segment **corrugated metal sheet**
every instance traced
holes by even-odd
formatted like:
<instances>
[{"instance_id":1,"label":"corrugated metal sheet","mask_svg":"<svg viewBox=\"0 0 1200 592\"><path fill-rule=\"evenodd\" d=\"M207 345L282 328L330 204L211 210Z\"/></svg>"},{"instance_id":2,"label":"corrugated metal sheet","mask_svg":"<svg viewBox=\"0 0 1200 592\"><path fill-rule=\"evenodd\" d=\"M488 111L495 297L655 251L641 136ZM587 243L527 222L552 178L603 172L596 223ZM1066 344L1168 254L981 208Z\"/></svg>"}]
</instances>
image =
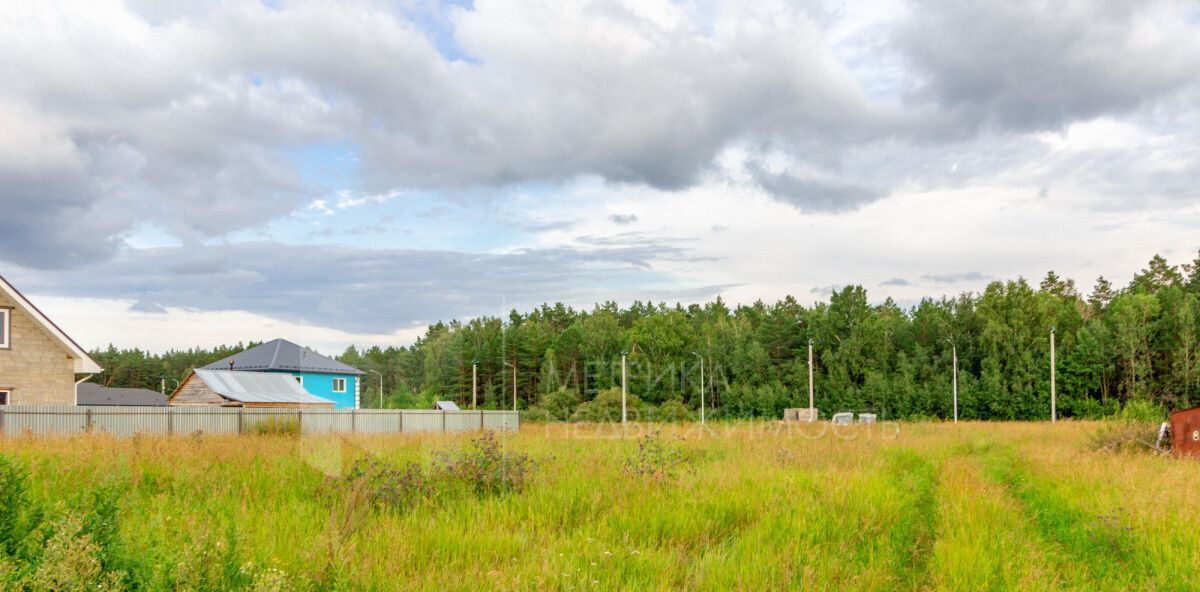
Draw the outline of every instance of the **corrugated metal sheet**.
<instances>
[{"instance_id":1,"label":"corrugated metal sheet","mask_svg":"<svg viewBox=\"0 0 1200 592\"><path fill-rule=\"evenodd\" d=\"M195 407L89 407L40 405L36 406L0 406L0 432L8 436L31 435L68 435L89 432L107 432L119 437L140 433L152 435L227 434L252 433L256 424L271 419L297 419L304 434L335 433L399 433L468 431L484 428L498 430L518 430L520 421L518 413L510 411L359 410Z\"/></svg>"},{"instance_id":2,"label":"corrugated metal sheet","mask_svg":"<svg viewBox=\"0 0 1200 592\"><path fill-rule=\"evenodd\" d=\"M325 404L332 405L333 401L309 394L291 375L275 373L196 369L195 373L210 389L227 398L244 403L257 403L262 404L279 403L302 404Z\"/></svg>"},{"instance_id":3,"label":"corrugated metal sheet","mask_svg":"<svg viewBox=\"0 0 1200 592\"><path fill-rule=\"evenodd\" d=\"M1170 414L1170 420L1172 436L1172 453L1177 456L1200 456L1200 407L1193 408L1176 411Z\"/></svg>"}]
</instances>

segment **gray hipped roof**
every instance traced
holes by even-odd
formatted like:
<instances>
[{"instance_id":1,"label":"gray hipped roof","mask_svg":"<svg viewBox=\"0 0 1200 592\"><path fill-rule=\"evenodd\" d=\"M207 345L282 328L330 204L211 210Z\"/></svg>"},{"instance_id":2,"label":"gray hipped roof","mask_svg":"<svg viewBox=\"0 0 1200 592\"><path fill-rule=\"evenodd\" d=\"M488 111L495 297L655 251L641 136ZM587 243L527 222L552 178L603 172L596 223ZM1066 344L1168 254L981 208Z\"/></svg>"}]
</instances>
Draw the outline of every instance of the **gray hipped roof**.
<instances>
[{"instance_id":1,"label":"gray hipped roof","mask_svg":"<svg viewBox=\"0 0 1200 592\"><path fill-rule=\"evenodd\" d=\"M333 401L310 394L291 376L284 374L257 372L246 372L197 369L194 375L201 380L213 391L225 398L243 403L280 403L325 404L332 405Z\"/></svg>"},{"instance_id":2,"label":"gray hipped roof","mask_svg":"<svg viewBox=\"0 0 1200 592\"><path fill-rule=\"evenodd\" d=\"M105 387L96 383L84 382L77 386L77 405L128 406L167 406L167 395L152 390L139 388L115 388Z\"/></svg>"},{"instance_id":3,"label":"gray hipped roof","mask_svg":"<svg viewBox=\"0 0 1200 592\"><path fill-rule=\"evenodd\" d=\"M271 370L336 374L363 375L364 372L286 340L277 339L205 366L206 370L264 371ZM232 369L229 361L233 362Z\"/></svg>"}]
</instances>

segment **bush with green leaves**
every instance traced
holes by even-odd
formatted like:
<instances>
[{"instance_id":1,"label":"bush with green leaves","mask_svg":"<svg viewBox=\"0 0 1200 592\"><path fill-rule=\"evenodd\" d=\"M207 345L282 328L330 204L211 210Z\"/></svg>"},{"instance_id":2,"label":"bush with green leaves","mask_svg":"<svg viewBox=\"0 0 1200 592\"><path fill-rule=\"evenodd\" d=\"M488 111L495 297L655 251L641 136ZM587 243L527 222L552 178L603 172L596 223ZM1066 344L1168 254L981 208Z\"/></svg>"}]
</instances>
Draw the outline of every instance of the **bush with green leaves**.
<instances>
[{"instance_id":1,"label":"bush with green leaves","mask_svg":"<svg viewBox=\"0 0 1200 592\"><path fill-rule=\"evenodd\" d=\"M673 422L675 423L687 421L693 419L693 412L689 410L680 398L673 398L660 405L654 415L656 420L666 422Z\"/></svg>"},{"instance_id":2,"label":"bush with green leaves","mask_svg":"<svg viewBox=\"0 0 1200 592\"><path fill-rule=\"evenodd\" d=\"M1153 423L1157 424L1165 421L1167 415L1165 410L1159 405L1149 401L1136 399L1127 402L1116 417L1120 420L1139 422Z\"/></svg>"},{"instance_id":3,"label":"bush with green leaves","mask_svg":"<svg viewBox=\"0 0 1200 592\"><path fill-rule=\"evenodd\" d=\"M436 493L436 486L433 479L418 462L409 462L398 467L368 456L357 460L343 479L348 484L363 483L373 502L382 507L404 509L433 499Z\"/></svg>"},{"instance_id":4,"label":"bush with green leaves","mask_svg":"<svg viewBox=\"0 0 1200 592\"><path fill-rule=\"evenodd\" d=\"M588 422L617 422L622 420L622 396L620 388L612 388L599 391L594 399L580 405L571 417L571 421ZM626 408L630 419L635 420L642 416L646 410L640 399L631 393L626 396Z\"/></svg>"},{"instance_id":5,"label":"bush with green leaves","mask_svg":"<svg viewBox=\"0 0 1200 592\"><path fill-rule=\"evenodd\" d=\"M538 406L533 406L521 412L520 417L521 421L533 423L546 423L556 420L545 408Z\"/></svg>"},{"instance_id":6,"label":"bush with green leaves","mask_svg":"<svg viewBox=\"0 0 1200 592\"><path fill-rule=\"evenodd\" d=\"M687 467L690 463L690 459L678 443L666 440L658 429L647 433L638 439L637 447L633 454L626 459L625 467L628 472L639 477L659 481L676 478L680 470Z\"/></svg>"},{"instance_id":7,"label":"bush with green leaves","mask_svg":"<svg viewBox=\"0 0 1200 592\"><path fill-rule=\"evenodd\" d=\"M477 494L499 494L522 491L531 479L536 463L530 455L519 451L506 449L493 431L487 430L460 447L441 451L436 454L433 473L436 478L466 487Z\"/></svg>"},{"instance_id":8,"label":"bush with green leaves","mask_svg":"<svg viewBox=\"0 0 1200 592\"><path fill-rule=\"evenodd\" d=\"M568 421L582 402L577 391L566 387L561 387L542 396L539 406L548 414L551 419L558 421Z\"/></svg>"}]
</instances>

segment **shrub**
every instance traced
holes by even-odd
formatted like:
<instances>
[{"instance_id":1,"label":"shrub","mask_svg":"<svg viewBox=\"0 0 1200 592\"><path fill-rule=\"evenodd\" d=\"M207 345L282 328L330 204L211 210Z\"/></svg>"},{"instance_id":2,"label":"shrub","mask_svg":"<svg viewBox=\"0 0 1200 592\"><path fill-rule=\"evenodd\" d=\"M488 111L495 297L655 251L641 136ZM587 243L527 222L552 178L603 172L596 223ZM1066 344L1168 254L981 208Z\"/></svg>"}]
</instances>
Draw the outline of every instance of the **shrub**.
<instances>
[{"instance_id":1,"label":"shrub","mask_svg":"<svg viewBox=\"0 0 1200 592\"><path fill-rule=\"evenodd\" d=\"M620 388L611 388L599 391L593 400L580 405L571 417L571 421L600 422L609 422L620 421L622 417L622 397ZM641 401L636 396L629 394L626 401L627 409L630 416L635 419L642 407Z\"/></svg>"},{"instance_id":2,"label":"shrub","mask_svg":"<svg viewBox=\"0 0 1200 592\"><path fill-rule=\"evenodd\" d=\"M377 459L366 457L356 461L343 480L352 485L361 481L371 499L378 505L393 508L406 508L433 498L436 489L432 480L418 463L411 462L401 467L395 467Z\"/></svg>"},{"instance_id":3,"label":"shrub","mask_svg":"<svg viewBox=\"0 0 1200 592\"><path fill-rule=\"evenodd\" d=\"M521 420L524 421L534 423L546 423L555 419L551 415L544 407L533 406L525 410L521 414Z\"/></svg>"},{"instance_id":4,"label":"shrub","mask_svg":"<svg viewBox=\"0 0 1200 592\"><path fill-rule=\"evenodd\" d=\"M78 515L68 514L54 525L53 533L47 541L38 565L24 587L35 592L69 592L73 591L101 592L123 590L121 575L117 572L105 571L101 556L102 550L84 531L84 522Z\"/></svg>"},{"instance_id":5,"label":"shrub","mask_svg":"<svg viewBox=\"0 0 1200 592\"><path fill-rule=\"evenodd\" d=\"M673 398L663 403L658 407L657 414L657 420L667 422L682 422L692 419L692 413L685 405L681 399Z\"/></svg>"},{"instance_id":6,"label":"shrub","mask_svg":"<svg viewBox=\"0 0 1200 592\"><path fill-rule=\"evenodd\" d=\"M1156 445L1160 423L1125 420L1108 422L1101 426L1091 438L1090 446L1093 450L1111 452L1158 452Z\"/></svg>"},{"instance_id":7,"label":"shrub","mask_svg":"<svg viewBox=\"0 0 1200 592\"><path fill-rule=\"evenodd\" d=\"M666 441L658 430L654 430L639 438L637 448L633 455L626 459L625 467L627 471L639 477L652 479L658 481L675 478L678 474L679 469L686 466L690 461L680 446L676 443Z\"/></svg>"},{"instance_id":8,"label":"shrub","mask_svg":"<svg viewBox=\"0 0 1200 592\"><path fill-rule=\"evenodd\" d=\"M1118 419L1127 421L1160 423L1165 420L1166 414L1165 410L1160 406L1151 402L1142 400L1131 400L1126 403L1117 416Z\"/></svg>"},{"instance_id":9,"label":"shrub","mask_svg":"<svg viewBox=\"0 0 1200 592\"><path fill-rule=\"evenodd\" d=\"M539 406L545 409L549 416L555 420L566 421L570 419L580 404L581 400L577 391L566 387L560 387L560 388L544 395L541 399Z\"/></svg>"},{"instance_id":10,"label":"shrub","mask_svg":"<svg viewBox=\"0 0 1200 592\"><path fill-rule=\"evenodd\" d=\"M460 448L438 452L433 473L439 478L463 484L478 494L498 494L523 491L531 476L536 463L529 455L518 451L505 450L493 431L487 430Z\"/></svg>"},{"instance_id":11,"label":"shrub","mask_svg":"<svg viewBox=\"0 0 1200 592\"><path fill-rule=\"evenodd\" d=\"M253 433L257 435L276 435L299 436L301 433L301 424L299 418L287 417L268 417L255 423L253 427Z\"/></svg>"}]
</instances>

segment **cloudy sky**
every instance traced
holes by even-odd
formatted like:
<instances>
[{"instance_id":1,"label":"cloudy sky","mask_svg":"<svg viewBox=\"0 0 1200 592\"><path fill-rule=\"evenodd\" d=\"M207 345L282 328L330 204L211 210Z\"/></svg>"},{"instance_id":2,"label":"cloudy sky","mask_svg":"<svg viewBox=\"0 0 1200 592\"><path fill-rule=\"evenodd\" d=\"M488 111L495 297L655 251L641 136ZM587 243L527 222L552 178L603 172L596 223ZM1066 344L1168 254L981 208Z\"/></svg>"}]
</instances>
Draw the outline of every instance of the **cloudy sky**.
<instances>
[{"instance_id":1,"label":"cloudy sky","mask_svg":"<svg viewBox=\"0 0 1200 592\"><path fill-rule=\"evenodd\" d=\"M357 344L408 344L429 321L493 314L550 300L586 307L599 300L770 302L791 293L806 303L823 298L832 286L860 283L877 299L890 296L903 302L982 288L991 278L1040 278L1050 268L1089 287L1098 274L1122 284L1156 252L1183 263L1200 249L1200 4L1192 2L961 0L840 2L573 1L184 2L6 2L0 16L0 270L88 348L111 343L157 350L283 336L330 351Z\"/></svg>"}]
</instances>

